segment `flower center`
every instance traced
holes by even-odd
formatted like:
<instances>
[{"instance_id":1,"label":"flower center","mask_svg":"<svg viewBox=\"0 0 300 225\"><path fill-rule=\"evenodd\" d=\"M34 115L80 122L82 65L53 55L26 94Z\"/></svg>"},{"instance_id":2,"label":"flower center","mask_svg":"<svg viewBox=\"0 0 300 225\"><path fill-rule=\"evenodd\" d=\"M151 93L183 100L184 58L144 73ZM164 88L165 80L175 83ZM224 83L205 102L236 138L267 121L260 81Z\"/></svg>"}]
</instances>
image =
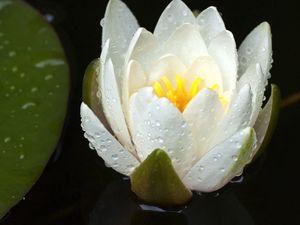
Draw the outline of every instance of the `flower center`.
<instances>
[{"instance_id":1,"label":"flower center","mask_svg":"<svg viewBox=\"0 0 300 225\"><path fill-rule=\"evenodd\" d=\"M203 80L199 77L196 77L193 82L190 88L190 90L186 90L185 86L185 82L184 78L179 75L176 75L176 88L174 88L169 79L165 76L163 76L160 80L160 82L154 82L153 87L155 92L158 97L165 97L169 99L181 112L183 112L190 100L200 91L202 87L200 85ZM228 103L228 98L225 94L220 93L218 84L213 84L210 88L218 93L220 102L221 102L224 107L225 109Z\"/></svg>"},{"instance_id":2,"label":"flower center","mask_svg":"<svg viewBox=\"0 0 300 225\"><path fill-rule=\"evenodd\" d=\"M177 74L176 79L176 88L173 87L169 79L165 76L162 77L160 82L155 82L153 86L155 92L158 97L165 97L169 99L181 112L183 112L186 106L191 99L198 93L201 88L200 89L200 84L203 80L199 77L195 78L195 79L192 84L190 90L186 90L185 86L185 82L184 78Z\"/></svg>"}]
</instances>

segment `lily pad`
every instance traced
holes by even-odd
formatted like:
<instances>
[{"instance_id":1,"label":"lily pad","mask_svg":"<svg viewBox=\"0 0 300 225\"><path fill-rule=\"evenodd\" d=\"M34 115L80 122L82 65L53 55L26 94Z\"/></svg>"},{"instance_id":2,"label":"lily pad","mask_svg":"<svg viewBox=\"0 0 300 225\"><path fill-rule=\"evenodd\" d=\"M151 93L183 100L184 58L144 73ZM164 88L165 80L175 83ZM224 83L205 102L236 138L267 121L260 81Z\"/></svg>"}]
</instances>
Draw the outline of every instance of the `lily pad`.
<instances>
[{"instance_id":1,"label":"lily pad","mask_svg":"<svg viewBox=\"0 0 300 225\"><path fill-rule=\"evenodd\" d=\"M69 70L64 52L56 33L37 11L22 1L16 0L0 0L0 102L1 106L0 115L0 218L26 194L41 174L57 144L60 137L66 112L69 89Z\"/></svg>"},{"instance_id":2,"label":"lily pad","mask_svg":"<svg viewBox=\"0 0 300 225\"><path fill-rule=\"evenodd\" d=\"M165 151L158 149L156 149L138 166L130 176L131 182L131 189L139 198L147 203L160 206L166 207L171 206L182 205L188 202L192 196L191 191L186 188L178 176L173 167L171 160Z\"/></svg>"}]
</instances>

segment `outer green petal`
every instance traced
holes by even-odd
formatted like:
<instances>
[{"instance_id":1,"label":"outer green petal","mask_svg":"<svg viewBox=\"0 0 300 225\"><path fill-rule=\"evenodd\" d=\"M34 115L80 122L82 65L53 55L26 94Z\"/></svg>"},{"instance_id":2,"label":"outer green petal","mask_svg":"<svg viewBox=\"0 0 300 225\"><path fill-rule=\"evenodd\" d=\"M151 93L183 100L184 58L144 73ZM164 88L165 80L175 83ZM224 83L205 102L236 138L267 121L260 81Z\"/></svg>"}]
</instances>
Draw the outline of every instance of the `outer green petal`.
<instances>
[{"instance_id":1,"label":"outer green petal","mask_svg":"<svg viewBox=\"0 0 300 225\"><path fill-rule=\"evenodd\" d=\"M131 176L131 188L134 193L142 200L150 204L162 206L171 206L180 205L185 203L189 201L192 196L192 194L184 185L176 173L172 165L172 163L169 157L165 151L159 149L155 149L140 166L135 169Z\"/></svg>"}]
</instances>

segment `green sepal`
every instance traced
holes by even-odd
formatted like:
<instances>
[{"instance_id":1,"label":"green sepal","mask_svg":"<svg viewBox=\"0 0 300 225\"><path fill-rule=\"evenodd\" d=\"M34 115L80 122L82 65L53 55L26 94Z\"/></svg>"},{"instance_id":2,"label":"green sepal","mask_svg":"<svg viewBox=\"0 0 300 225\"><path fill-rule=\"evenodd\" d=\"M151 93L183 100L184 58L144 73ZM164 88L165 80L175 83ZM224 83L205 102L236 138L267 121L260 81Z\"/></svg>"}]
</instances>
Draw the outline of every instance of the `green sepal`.
<instances>
[{"instance_id":1,"label":"green sepal","mask_svg":"<svg viewBox=\"0 0 300 225\"><path fill-rule=\"evenodd\" d=\"M275 84L271 84L271 96L270 96L268 101L260 113L254 126L255 131L259 135L262 130L264 129L262 140L258 145L258 150L254 158L254 160L260 156L264 151L269 143L271 139L277 124L278 119L280 110L281 99L281 95L279 87Z\"/></svg>"},{"instance_id":2,"label":"green sepal","mask_svg":"<svg viewBox=\"0 0 300 225\"><path fill-rule=\"evenodd\" d=\"M100 72L100 60L98 59L94 59L88 66L86 69L84 76L82 93L83 101L97 114L96 112L100 111L100 107L99 98L97 97L98 87L98 83L97 79Z\"/></svg>"},{"instance_id":3,"label":"green sepal","mask_svg":"<svg viewBox=\"0 0 300 225\"><path fill-rule=\"evenodd\" d=\"M160 149L156 149L138 166L130 176L131 182L131 189L138 197L140 199L149 204L165 207L182 205L186 203L190 200L192 196L192 192L186 188L177 174L167 153Z\"/></svg>"},{"instance_id":4,"label":"green sepal","mask_svg":"<svg viewBox=\"0 0 300 225\"><path fill-rule=\"evenodd\" d=\"M101 77L101 66L100 59L94 59L94 60L90 62L90 63L86 69L83 80L83 84L82 93L83 102L87 104L89 107L101 121L105 126L106 128L110 130L110 128L106 119L101 102L101 93L99 90L99 84Z\"/></svg>"}]
</instances>

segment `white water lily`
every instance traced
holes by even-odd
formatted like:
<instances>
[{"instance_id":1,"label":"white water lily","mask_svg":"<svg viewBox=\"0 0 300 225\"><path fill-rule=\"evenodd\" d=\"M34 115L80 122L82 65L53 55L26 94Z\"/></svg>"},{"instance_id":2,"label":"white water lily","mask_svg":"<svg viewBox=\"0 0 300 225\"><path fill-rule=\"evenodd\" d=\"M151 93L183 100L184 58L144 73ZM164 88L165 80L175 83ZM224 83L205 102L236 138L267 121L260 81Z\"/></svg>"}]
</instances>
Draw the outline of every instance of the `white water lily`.
<instances>
[{"instance_id":1,"label":"white water lily","mask_svg":"<svg viewBox=\"0 0 300 225\"><path fill-rule=\"evenodd\" d=\"M106 164L118 172L128 176L141 164L154 149L165 150L172 161L174 169L187 189L205 192L214 191L222 187L234 177L241 174L245 165L251 161L265 137L270 115L262 115L262 104L272 59L271 36L269 24L264 22L257 26L246 38L237 51L235 41L231 32L227 30L220 15L215 7L208 8L195 17L189 8L180 0L173 0L163 12L153 33L139 26L135 18L123 2L116 0L110 0L103 21L102 50L98 78L99 89L98 95L108 126L104 124L84 102L81 107L82 126L91 145L104 160ZM256 123L258 116L265 118L264 125Z\"/></svg>"}]
</instances>

